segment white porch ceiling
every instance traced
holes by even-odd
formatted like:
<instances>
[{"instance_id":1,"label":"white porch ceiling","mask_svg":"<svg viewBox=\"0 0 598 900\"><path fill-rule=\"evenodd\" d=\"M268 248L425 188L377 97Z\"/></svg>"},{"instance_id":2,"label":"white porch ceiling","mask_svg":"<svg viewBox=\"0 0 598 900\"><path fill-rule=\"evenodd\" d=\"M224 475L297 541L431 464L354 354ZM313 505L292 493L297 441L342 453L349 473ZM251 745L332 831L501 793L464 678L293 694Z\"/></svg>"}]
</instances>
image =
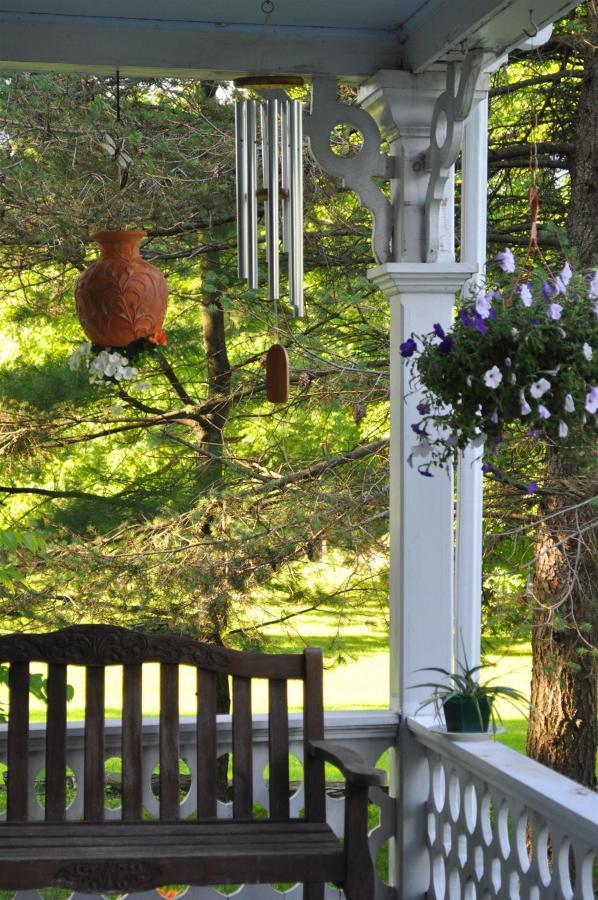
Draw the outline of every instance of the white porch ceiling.
<instances>
[{"instance_id":1,"label":"white porch ceiling","mask_svg":"<svg viewBox=\"0 0 598 900\"><path fill-rule=\"evenodd\" d=\"M345 0L274 0L274 10L267 18L262 9L262 0L109 0L6 0L0 0L0 67L110 72L118 68L129 74L171 74L224 78L250 73L280 72L342 76L362 80L382 68L403 68L417 72L474 46L501 53L524 41L526 31L546 25L577 5L575 0Z\"/></svg>"}]
</instances>

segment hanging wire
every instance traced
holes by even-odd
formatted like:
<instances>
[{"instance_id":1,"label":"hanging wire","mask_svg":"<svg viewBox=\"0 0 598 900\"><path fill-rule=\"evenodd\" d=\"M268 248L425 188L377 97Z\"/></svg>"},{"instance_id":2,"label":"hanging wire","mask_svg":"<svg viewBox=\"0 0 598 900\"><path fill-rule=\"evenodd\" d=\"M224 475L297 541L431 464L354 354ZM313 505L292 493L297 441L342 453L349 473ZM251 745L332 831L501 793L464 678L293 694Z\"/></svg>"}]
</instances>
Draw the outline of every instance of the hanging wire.
<instances>
[{"instance_id":1,"label":"hanging wire","mask_svg":"<svg viewBox=\"0 0 598 900\"><path fill-rule=\"evenodd\" d=\"M118 68L116 71L116 119L119 124L121 120L120 92L120 72Z\"/></svg>"}]
</instances>

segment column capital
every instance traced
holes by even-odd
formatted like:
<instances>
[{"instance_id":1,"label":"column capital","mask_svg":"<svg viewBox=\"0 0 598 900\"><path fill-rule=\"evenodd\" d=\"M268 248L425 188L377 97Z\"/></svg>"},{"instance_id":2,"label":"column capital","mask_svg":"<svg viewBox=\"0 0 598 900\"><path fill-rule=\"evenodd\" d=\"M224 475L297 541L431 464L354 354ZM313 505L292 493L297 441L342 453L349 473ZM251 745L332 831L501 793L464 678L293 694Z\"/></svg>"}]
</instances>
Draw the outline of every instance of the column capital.
<instances>
[{"instance_id":1,"label":"column capital","mask_svg":"<svg viewBox=\"0 0 598 900\"><path fill-rule=\"evenodd\" d=\"M411 262L397 262L384 264L368 271L368 277L391 298L401 294L429 294L433 295L446 294L453 295L460 291L467 280L478 271L478 266L474 263L441 262L435 263Z\"/></svg>"}]
</instances>

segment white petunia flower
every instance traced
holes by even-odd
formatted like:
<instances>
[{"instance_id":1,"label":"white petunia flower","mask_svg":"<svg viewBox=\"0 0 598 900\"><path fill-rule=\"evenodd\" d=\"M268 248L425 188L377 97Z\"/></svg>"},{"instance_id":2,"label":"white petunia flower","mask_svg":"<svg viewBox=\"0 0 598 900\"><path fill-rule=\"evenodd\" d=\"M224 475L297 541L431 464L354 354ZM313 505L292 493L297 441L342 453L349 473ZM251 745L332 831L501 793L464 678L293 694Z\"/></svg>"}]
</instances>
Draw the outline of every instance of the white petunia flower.
<instances>
[{"instance_id":1,"label":"white petunia flower","mask_svg":"<svg viewBox=\"0 0 598 900\"><path fill-rule=\"evenodd\" d=\"M519 296L524 306L529 308L532 304L533 300L533 297L528 283L523 283L519 289Z\"/></svg>"},{"instance_id":2,"label":"white petunia flower","mask_svg":"<svg viewBox=\"0 0 598 900\"><path fill-rule=\"evenodd\" d=\"M541 403L538 407L538 413L542 419L547 419L551 417L551 412L542 404Z\"/></svg>"},{"instance_id":3,"label":"white petunia flower","mask_svg":"<svg viewBox=\"0 0 598 900\"><path fill-rule=\"evenodd\" d=\"M590 300L598 300L598 269L592 275L591 279L589 283L588 298Z\"/></svg>"},{"instance_id":4,"label":"white petunia flower","mask_svg":"<svg viewBox=\"0 0 598 900\"><path fill-rule=\"evenodd\" d=\"M492 298L491 294L486 294L482 291L477 295L475 307L478 314L482 319L487 319L490 315L492 304Z\"/></svg>"},{"instance_id":5,"label":"white petunia flower","mask_svg":"<svg viewBox=\"0 0 598 900\"><path fill-rule=\"evenodd\" d=\"M572 271L568 262L566 262L560 273L556 276L555 283L557 290L557 294L565 293L572 276Z\"/></svg>"},{"instance_id":6,"label":"white petunia flower","mask_svg":"<svg viewBox=\"0 0 598 900\"><path fill-rule=\"evenodd\" d=\"M547 306L547 314L549 318L555 321L560 320L563 308L559 303L552 303Z\"/></svg>"},{"instance_id":7,"label":"white petunia flower","mask_svg":"<svg viewBox=\"0 0 598 900\"><path fill-rule=\"evenodd\" d=\"M582 352L586 360L590 361L593 356L593 351L591 346L585 341L582 348Z\"/></svg>"},{"instance_id":8,"label":"white petunia flower","mask_svg":"<svg viewBox=\"0 0 598 900\"><path fill-rule=\"evenodd\" d=\"M571 394L569 392L565 397L564 408L566 412L571 413L575 412L575 405Z\"/></svg>"},{"instance_id":9,"label":"white petunia flower","mask_svg":"<svg viewBox=\"0 0 598 900\"><path fill-rule=\"evenodd\" d=\"M558 434L559 438L566 438L569 430L568 425L564 421L560 420L558 427Z\"/></svg>"},{"instance_id":10,"label":"white petunia flower","mask_svg":"<svg viewBox=\"0 0 598 900\"><path fill-rule=\"evenodd\" d=\"M529 415L532 411L531 407L527 401L523 388L519 393L520 405L520 414L523 416Z\"/></svg>"},{"instance_id":11,"label":"white petunia flower","mask_svg":"<svg viewBox=\"0 0 598 900\"><path fill-rule=\"evenodd\" d=\"M529 390L531 395L534 399L538 399L542 397L550 388L551 384L548 380L544 378L540 378L531 385Z\"/></svg>"},{"instance_id":12,"label":"white petunia flower","mask_svg":"<svg viewBox=\"0 0 598 900\"><path fill-rule=\"evenodd\" d=\"M587 412L591 414L595 414L598 410L598 385L591 387L590 391L587 393L586 398L585 408Z\"/></svg>"},{"instance_id":13,"label":"white petunia flower","mask_svg":"<svg viewBox=\"0 0 598 900\"><path fill-rule=\"evenodd\" d=\"M484 374L484 382L487 387L493 389L499 386L503 379L503 376L498 366L494 365L491 369L487 370Z\"/></svg>"}]
</instances>

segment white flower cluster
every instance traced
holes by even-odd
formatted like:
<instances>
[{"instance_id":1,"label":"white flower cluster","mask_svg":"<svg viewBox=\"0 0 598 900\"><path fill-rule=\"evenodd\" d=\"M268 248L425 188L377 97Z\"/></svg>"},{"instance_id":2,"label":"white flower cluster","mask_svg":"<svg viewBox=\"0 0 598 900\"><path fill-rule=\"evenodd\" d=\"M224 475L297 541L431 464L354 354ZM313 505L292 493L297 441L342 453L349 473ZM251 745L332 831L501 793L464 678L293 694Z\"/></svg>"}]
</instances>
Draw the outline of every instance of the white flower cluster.
<instances>
[{"instance_id":1,"label":"white flower cluster","mask_svg":"<svg viewBox=\"0 0 598 900\"><path fill-rule=\"evenodd\" d=\"M101 350L96 356L92 357L92 344L84 341L69 358L68 363L71 370L78 371L82 365L88 369L90 383L95 384L102 383L104 379L112 379L116 381L129 381L135 379L138 374L138 369L130 364L128 359L125 355L115 351ZM139 390L143 390L150 385L143 383L137 386Z\"/></svg>"},{"instance_id":2,"label":"white flower cluster","mask_svg":"<svg viewBox=\"0 0 598 900\"><path fill-rule=\"evenodd\" d=\"M129 365L129 361L127 357L117 352L110 352L104 349L89 363L90 383L101 383L104 378L112 378L117 381L128 380L132 380L138 375L138 368Z\"/></svg>"}]
</instances>

